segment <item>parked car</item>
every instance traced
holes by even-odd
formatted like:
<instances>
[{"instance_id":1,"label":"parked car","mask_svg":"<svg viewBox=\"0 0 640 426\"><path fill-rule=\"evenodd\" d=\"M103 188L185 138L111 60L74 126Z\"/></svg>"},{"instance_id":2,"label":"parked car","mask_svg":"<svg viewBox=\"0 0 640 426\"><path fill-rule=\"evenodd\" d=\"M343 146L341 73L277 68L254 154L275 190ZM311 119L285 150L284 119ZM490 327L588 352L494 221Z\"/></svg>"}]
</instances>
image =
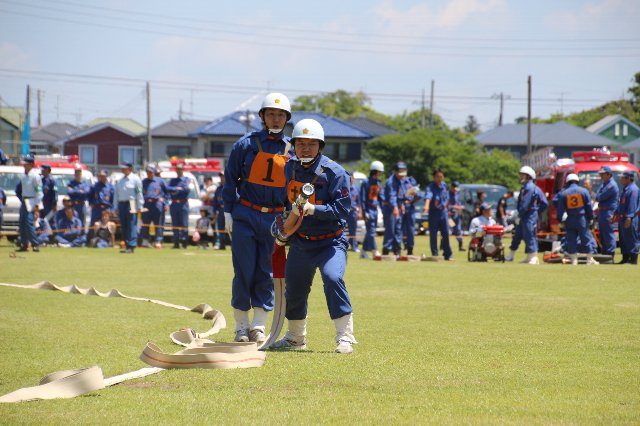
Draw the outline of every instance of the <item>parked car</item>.
<instances>
[{"instance_id":1,"label":"parked car","mask_svg":"<svg viewBox=\"0 0 640 426\"><path fill-rule=\"evenodd\" d=\"M494 218L495 216L495 209L499 200L504 193L509 190L505 187L500 185L480 184L460 184L460 198L465 208L461 212L463 232L469 229L470 222L474 215L474 203L477 199L477 193L481 191L486 192L486 197L485 202L491 205L491 206L494 211Z\"/></svg>"},{"instance_id":2,"label":"parked car","mask_svg":"<svg viewBox=\"0 0 640 426\"><path fill-rule=\"evenodd\" d=\"M3 220L3 232L13 233L18 231L19 213L21 203L15 193L15 189L24 170L24 166L0 166L0 185L4 190L7 196L7 203L4 209ZM51 165L51 176L54 180L56 189L58 193L58 199L57 206L58 210L63 210L62 199L67 193L67 184L74 179L75 163L59 162L50 162L37 159L35 165L38 169L41 164L46 163ZM93 173L85 168L82 169L82 180L92 185L94 181ZM90 206L87 206L86 218L90 218L91 210ZM87 219L85 226L88 230L89 222ZM13 239L13 235L8 236Z\"/></svg>"}]
</instances>

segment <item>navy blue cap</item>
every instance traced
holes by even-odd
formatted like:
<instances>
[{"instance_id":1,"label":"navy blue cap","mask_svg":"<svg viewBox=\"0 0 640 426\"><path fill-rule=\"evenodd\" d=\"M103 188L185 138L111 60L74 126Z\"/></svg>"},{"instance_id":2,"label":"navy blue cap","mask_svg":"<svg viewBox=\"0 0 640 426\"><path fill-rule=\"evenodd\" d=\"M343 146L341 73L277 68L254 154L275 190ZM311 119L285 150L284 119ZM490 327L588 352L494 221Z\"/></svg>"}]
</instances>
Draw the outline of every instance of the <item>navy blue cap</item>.
<instances>
[{"instance_id":1,"label":"navy blue cap","mask_svg":"<svg viewBox=\"0 0 640 426\"><path fill-rule=\"evenodd\" d=\"M51 169L50 165L45 163L46 164L42 164L41 166L41 169L51 170Z\"/></svg>"},{"instance_id":2,"label":"navy blue cap","mask_svg":"<svg viewBox=\"0 0 640 426\"><path fill-rule=\"evenodd\" d=\"M452 187L459 187L460 185L461 184L457 181L453 181L452 183Z\"/></svg>"},{"instance_id":3,"label":"navy blue cap","mask_svg":"<svg viewBox=\"0 0 640 426\"><path fill-rule=\"evenodd\" d=\"M487 203L482 203L480 206L480 211L483 212L483 211L491 209L491 205Z\"/></svg>"},{"instance_id":4,"label":"navy blue cap","mask_svg":"<svg viewBox=\"0 0 640 426\"><path fill-rule=\"evenodd\" d=\"M133 164L129 162L124 162L120 164L120 167L123 168L133 168Z\"/></svg>"},{"instance_id":5,"label":"navy blue cap","mask_svg":"<svg viewBox=\"0 0 640 426\"><path fill-rule=\"evenodd\" d=\"M625 171L624 173L623 171L623 176L626 177L633 179L635 175L636 174L632 171Z\"/></svg>"},{"instance_id":6,"label":"navy blue cap","mask_svg":"<svg viewBox=\"0 0 640 426\"><path fill-rule=\"evenodd\" d=\"M103 169L98 172L99 177L100 176L109 176L109 171L105 169Z\"/></svg>"},{"instance_id":7,"label":"navy blue cap","mask_svg":"<svg viewBox=\"0 0 640 426\"><path fill-rule=\"evenodd\" d=\"M34 164L34 158L31 154L27 154L22 157L22 162L26 164Z\"/></svg>"},{"instance_id":8,"label":"navy blue cap","mask_svg":"<svg viewBox=\"0 0 640 426\"><path fill-rule=\"evenodd\" d=\"M398 170L403 169L407 169L407 167L406 163L401 161L402 162L397 162L395 167L397 171Z\"/></svg>"},{"instance_id":9,"label":"navy blue cap","mask_svg":"<svg viewBox=\"0 0 640 426\"><path fill-rule=\"evenodd\" d=\"M602 173L607 173L612 174L612 169L608 166L602 166L598 172L599 174Z\"/></svg>"}]
</instances>

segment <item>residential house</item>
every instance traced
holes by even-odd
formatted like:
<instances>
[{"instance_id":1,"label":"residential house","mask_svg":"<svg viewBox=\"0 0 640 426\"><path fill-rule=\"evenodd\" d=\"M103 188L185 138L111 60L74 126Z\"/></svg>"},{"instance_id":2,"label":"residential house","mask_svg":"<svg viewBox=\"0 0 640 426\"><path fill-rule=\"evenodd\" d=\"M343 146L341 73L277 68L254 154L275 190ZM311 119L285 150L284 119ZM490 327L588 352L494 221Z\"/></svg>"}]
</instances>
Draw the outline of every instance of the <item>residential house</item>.
<instances>
[{"instance_id":1,"label":"residential house","mask_svg":"<svg viewBox=\"0 0 640 426\"><path fill-rule=\"evenodd\" d=\"M200 158L205 158L205 148L204 144L198 141L198 137L192 134L197 130L203 127L209 123L208 121L190 120L170 120L153 128L151 132L152 138L152 148L151 159L155 162L161 161L173 157L185 158L189 157Z\"/></svg>"},{"instance_id":2,"label":"residential house","mask_svg":"<svg viewBox=\"0 0 640 426\"><path fill-rule=\"evenodd\" d=\"M2 149L7 156L17 160L21 153L21 146L22 128L24 124L24 118L25 114L24 109L15 107L2 107L0 110L0 149Z\"/></svg>"},{"instance_id":3,"label":"residential house","mask_svg":"<svg viewBox=\"0 0 640 426\"><path fill-rule=\"evenodd\" d=\"M54 122L32 130L31 133L31 151L36 154L46 154L58 153L59 146L55 143L79 131L79 128L70 124L62 122Z\"/></svg>"},{"instance_id":4,"label":"residential house","mask_svg":"<svg viewBox=\"0 0 640 426\"><path fill-rule=\"evenodd\" d=\"M640 137L640 126L621 115L608 115L585 129L590 132L607 138L615 142L623 144L634 140Z\"/></svg>"},{"instance_id":5,"label":"residential house","mask_svg":"<svg viewBox=\"0 0 640 426\"><path fill-rule=\"evenodd\" d=\"M532 124L531 135L532 151L545 147L552 147L557 158L571 157L571 152L589 150L606 146L614 150L620 149L619 145L604 137L594 134L583 129L561 121L551 124ZM518 160L527 153L527 124L507 124L482 133L476 136L476 140L487 149L500 149L510 151Z\"/></svg>"},{"instance_id":6,"label":"residential house","mask_svg":"<svg viewBox=\"0 0 640 426\"><path fill-rule=\"evenodd\" d=\"M325 144L324 154L341 163L354 163L361 160L363 148L366 142L372 139L373 135L348 122L316 112L296 112L292 112L292 118L285 128L285 134L291 135L294 124L303 119L311 118L317 120L323 127L325 134ZM192 133L204 147L204 157L228 157L233 143L246 133L262 129L262 124L257 112L247 111L238 111L223 117L216 119Z\"/></svg>"},{"instance_id":7,"label":"residential house","mask_svg":"<svg viewBox=\"0 0 640 426\"><path fill-rule=\"evenodd\" d=\"M60 152L65 155L78 155L81 162L86 164L94 170L105 168L113 170L118 168L119 164L126 162L130 162L137 166L142 166L142 138L146 137L146 128L133 120L127 119L99 119L92 122L85 128L57 142Z\"/></svg>"},{"instance_id":8,"label":"residential house","mask_svg":"<svg viewBox=\"0 0 640 426\"><path fill-rule=\"evenodd\" d=\"M345 120L352 125L365 132L371 135L373 138L390 134L394 134L398 132L397 131L380 123L370 119L364 116L360 116L352 118Z\"/></svg>"},{"instance_id":9,"label":"residential house","mask_svg":"<svg viewBox=\"0 0 640 426\"><path fill-rule=\"evenodd\" d=\"M623 152L628 152L630 155L630 162L640 169L640 138L635 140L627 143L622 147Z\"/></svg>"}]
</instances>

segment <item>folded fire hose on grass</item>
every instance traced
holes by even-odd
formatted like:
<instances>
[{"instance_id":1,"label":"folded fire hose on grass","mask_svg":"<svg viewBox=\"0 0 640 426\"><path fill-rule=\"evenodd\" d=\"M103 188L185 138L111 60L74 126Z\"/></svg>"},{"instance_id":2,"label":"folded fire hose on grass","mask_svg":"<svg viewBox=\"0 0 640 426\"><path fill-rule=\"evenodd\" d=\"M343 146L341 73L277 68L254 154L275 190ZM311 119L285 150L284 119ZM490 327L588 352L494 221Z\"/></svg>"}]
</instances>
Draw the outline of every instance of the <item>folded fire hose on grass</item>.
<instances>
[{"instance_id":1,"label":"folded fire hose on grass","mask_svg":"<svg viewBox=\"0 0 640 426\"><path fill-rule=\"evenodd\" d=\"M206 304L200 304L193 308L186 307L152 299L127 296L116 289L103 293L93 288L81 288L74 285L61 287L45 281L34 285L24 285L0 283L0 286L28 289L54 290L73 294L90 295L108 298L115 297L152 303L171 308L187 311L202 313L203 318L212 320L211 328L203 333L197 333L191 329L183 329L170 334L172 342L187 347L183 350L173 353L164 352L154 343L148 342L140 356L141 360L151 366L143 369L104 379L102 370L97 366L74 370L65 370L49 374L43 378L38 386L23 388L0 397L0 403L4 403L57 398L70 398L81 395L132 379L147 376L171 368L215 368L220 369L261 367L266 359L266 353L258 349L267 348L277 338L284 321L284 278L274 279L276 289L275 298L275 306L272 330L268 339L260 348L254 342L244 343L216 343L205 338L226 327L226 322L223 314Z\"/></svg>"}]
</instances>

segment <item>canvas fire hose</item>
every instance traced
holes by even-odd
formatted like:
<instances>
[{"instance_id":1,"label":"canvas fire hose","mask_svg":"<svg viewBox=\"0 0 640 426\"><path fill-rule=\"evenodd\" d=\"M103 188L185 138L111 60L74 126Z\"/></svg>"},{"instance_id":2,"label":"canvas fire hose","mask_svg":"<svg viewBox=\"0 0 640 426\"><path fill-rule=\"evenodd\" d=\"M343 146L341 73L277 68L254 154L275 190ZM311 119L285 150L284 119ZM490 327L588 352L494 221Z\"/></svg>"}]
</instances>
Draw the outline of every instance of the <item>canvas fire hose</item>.
<instances>
[{"instance_id":1,"label":"canvas fire hose","mask_svg":"<svg viewBox=\"0 0 640 426\"><path fill-rule=\"evenodd\" d=\"M284 322L286 310L286 301L284 296L285 284L285 277L286 255L285 247L290 237L295 233L302 223L304 207L314 192L314 185L307 183L302 186L300 195L293 204L292 209L297 209L298 215L293 214L289 211L285 211L281 216L276 217L271 229L271 232L275 239L274 247L272 255L272 267L274 286L274 307L272 323L269 334L260 349L267 349L275 342L281 333Z\"/></svg>"},{"instance_id":2,"label":"canvas fire hose","mask_svg":"<svg viewBox=\"0 0 640 426\"><path fill-rule=\"evenodd\" d=\"M81 288L74 285L66 286L57 286L47 281L32 285L24 285L0 283L1 286L25 289L62 291L66 293L109 298L119 298L156 304L169 308L200 313L204 319L212 320L210 328L206 332L198 333L191 329L184 329L171 333L170 337L173 342L186 348L174 353L165 352L153 342L147 342L139 358L150 367L111 377L105 379L99 366L74 370L66 370L53 373L44 377L37 386L23 388L0 397L0 403L5 403L58 398L71 398L104 388L130 379L139 378L172 368L210 368L223 369L261 367L266 359L266 353L258 350L257 344L253 342L245 343L216 343L206 338L217 333L227 325L223 314L204 303L191 308L153 299L128 296L116 289L103 293L94 288Z\"/></svg>"}]
</instances>

